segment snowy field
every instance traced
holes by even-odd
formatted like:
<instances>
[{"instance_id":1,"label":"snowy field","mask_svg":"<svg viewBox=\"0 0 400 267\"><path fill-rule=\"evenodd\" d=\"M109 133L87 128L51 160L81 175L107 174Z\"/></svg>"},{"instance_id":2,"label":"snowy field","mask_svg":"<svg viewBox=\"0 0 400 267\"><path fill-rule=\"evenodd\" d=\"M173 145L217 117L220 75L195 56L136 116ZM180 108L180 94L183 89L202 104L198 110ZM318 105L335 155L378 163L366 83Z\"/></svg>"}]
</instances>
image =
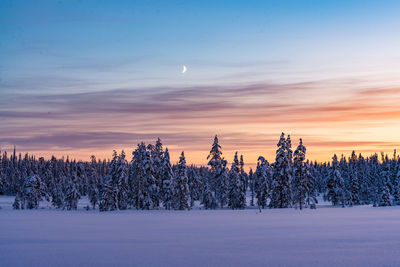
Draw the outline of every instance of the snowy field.
<instances>
[{"instance_id":1,"label":"snowy field","mask_svg":"<svg viewBox=\"0 0 400 267\"><path fill-rule=\"evenodd\" d=\"M97 211L87 211L83 209L84 200L77 211L62 211L48 208L45 203L43 209L16 211L11 208L13 198L0 195L0 266L196 266L400 266L400 207L375 208L368 206L348 208L334 208L327 205L320 205L317 210L305 210L301 211L292 209L274 210L267 209L259 213L257 209L236 210L146 211L131 210L101 213Z\"/></svg>"}]
</instances>

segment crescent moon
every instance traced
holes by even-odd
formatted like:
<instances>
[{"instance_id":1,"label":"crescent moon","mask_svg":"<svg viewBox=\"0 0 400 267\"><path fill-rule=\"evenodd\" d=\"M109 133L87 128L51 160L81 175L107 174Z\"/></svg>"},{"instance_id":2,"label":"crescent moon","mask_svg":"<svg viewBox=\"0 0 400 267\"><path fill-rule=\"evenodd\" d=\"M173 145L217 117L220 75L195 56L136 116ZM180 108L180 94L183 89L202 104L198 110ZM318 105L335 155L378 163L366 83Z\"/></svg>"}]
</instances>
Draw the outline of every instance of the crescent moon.
<instances>
[{"instance_id":1,"label":"crescent moon","mask_svg":"<svg viewBox=\"0 0 400 267\"><path fill-rule=\"evenodd\" d=\"M181 73L183 74L187 71L187 67L184 65L183 64L183 69Z\"/></svg>"}]
</instances>

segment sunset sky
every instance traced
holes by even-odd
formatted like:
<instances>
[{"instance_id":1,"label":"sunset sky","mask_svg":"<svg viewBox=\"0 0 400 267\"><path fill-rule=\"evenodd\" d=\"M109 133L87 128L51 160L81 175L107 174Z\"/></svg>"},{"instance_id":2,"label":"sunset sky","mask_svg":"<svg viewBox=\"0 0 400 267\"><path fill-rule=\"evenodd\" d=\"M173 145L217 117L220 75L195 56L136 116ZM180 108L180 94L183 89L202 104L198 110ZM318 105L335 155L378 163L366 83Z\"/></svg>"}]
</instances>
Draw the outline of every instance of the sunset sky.
<instances>
[{"instance_id":1,"label":"sunset sky","mask_svg":"<svg viewBox=\"0 0 400 267\"><path fill-rule=\"evenodd\" d=\"M100 158L111 157L112 149L124 149L129 155L140 141L153 142L159 137L169 149L174 163L183 149L189 163L204 164L215 134L219 136L225 158L230 162L235 151L244 155L245 163L254 164L260 154L272 162L281 131L291 135L294 150L301 136L307 149L307 159L323 161L330 160L334 153L349 155L353 149L366 154L383 151L392 154L394 148L400 148L400 1L203 1L20 1L2 0L0 4L0 146L2 150L11 150L15 144L18 151L48 156L52 154L86 160L93 154ZM181 74L183 64L187 66L187 73Z\"/></svg>"}]
</instances>

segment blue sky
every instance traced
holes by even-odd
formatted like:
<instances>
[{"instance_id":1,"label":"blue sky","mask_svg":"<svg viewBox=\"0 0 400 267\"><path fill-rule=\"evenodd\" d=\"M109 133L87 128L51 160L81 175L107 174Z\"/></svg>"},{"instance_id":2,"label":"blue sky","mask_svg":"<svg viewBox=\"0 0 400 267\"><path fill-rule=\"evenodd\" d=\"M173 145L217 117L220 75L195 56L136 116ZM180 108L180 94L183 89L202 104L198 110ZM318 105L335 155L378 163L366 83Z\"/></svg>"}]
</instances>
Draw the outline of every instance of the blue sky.
<instances>
[{"instance_id":1,"label":"blue sky","mask_svg":"<svg viewBox=\"0 0 400 267\"><path fill-rule=\"evenodd\" d=\"M339 72L347 72L352 66L359 67L370 61L377 64L377 59L387 61L399 59L400 34L396 34L393 29L400 28L400 3L396 1L98 1L6 1L0 5L1 22L0 26L1 36L0 54L2 59L0 66L2 83L10 83L18 90L28 90L26 82L32 85L39 84L34 90L42 90L43 78L52 78L54 83L78 84L81 90L91 90L94 85L82 88L81 83L102 82L106 90L115 86L161 86L192 83L201 83L205 80L214 79L218 82L252 81L270 79L308 79L307 73L298 78L297 72L320 71L322 78L327 69L330 77ZM179 73L183 64L187 64L190 70L184 80ZM55 91L59 89L49 85L46 90ZM68 87L75 91L79 89ZM101 89L101 85L94 88Z\"/></svg>"},{"instance_id":2,"label":"blue sky","mask_svg":"<svg viewBox=\"0 0 400 267\"><path fill-rule=\"evenodd\" d=\"M342 146L335 144L345 152L354 146L371 152L374 146L364 147L354 140L355 130L366 143L382 140L390 145L398 141L392 136L379 136L380 123L374 120L364 123L369 114L378 114L385 107L393 131L397 131L399 126L391 121L398 119L394 102L400 80L400 1L114 1L16 1L2 0L0 6L0 120L8 126L0 130L0 145L7 147L17 144L22 150L69 153L86 144L92 133L104 146L97 151L108 151L114 146L123 148L144 138L153 139L162 135L177 150L181 149L179 142L195 132L202 141L196 147L191 140L182 145L184 149L198 153L203 145L216 133L220 133L230 141L226 145L232 149L242 133L249 141L235 149L262 154L266 145L273 144L282 130L320 140L315 149L315 158L328 158L328 152L319 148L340 137ZM312 120L299 124L293 120L300 113L303 120L313 115L313 111L304 111L303 106L321 105L319 112L323 118L331 118L336 128L327 132ZM255 121L250 125L238 124L234 116L249 116L238 120L244 123L261 114L277 117L276 121ZM72 147L63 144L61 132L85 140ZM137 135L115 144L110 142L112 134L123 136L130 133ZM386 92L382 99L365 99L363 92ZM114 123L121 116L138 123L127 126ZM352 106L361 105L370 109L354 111L342 114ZM192 120L180 118L178 114L183 111L192 116ZM124 105L140 107L148 112L126 109ZM181 75L182 65L189 67L187 73ZM141 107L142 101L148 101L149 107ZM166 120L174 129L162 126ZM41 137L40 147L32 144ZM86 157L87 150L76 156ZM88 102L79 101L89 95ZM92 113L82 107L92 107ZM351 122L347 121L350 116L356 118ZM259 135L269 136L260 140ZM107 108L99 110L100 104ZM355 98L358 102L347 102ZM81 124L89 127L83 130Z\"/></svg>"}]
</instances>

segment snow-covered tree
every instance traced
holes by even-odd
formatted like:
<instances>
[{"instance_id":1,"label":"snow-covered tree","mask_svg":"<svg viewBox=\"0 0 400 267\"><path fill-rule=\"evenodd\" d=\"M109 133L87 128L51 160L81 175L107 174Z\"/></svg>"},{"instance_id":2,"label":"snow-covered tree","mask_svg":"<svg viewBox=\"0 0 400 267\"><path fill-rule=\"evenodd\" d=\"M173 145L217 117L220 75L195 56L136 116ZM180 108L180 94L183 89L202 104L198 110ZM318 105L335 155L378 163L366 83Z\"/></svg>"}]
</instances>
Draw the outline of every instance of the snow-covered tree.
<instances>
[{"instance_id":1,"label":"snow-covered tree","mask_svg":"<svg viewBox=\"0 0 400 267\"><path fill-rule=\"evenodd\" d=\"M305 164L305 168L307 180L307 188L306 205L312 209L314 209L316 208L316 204L318 203L316 191L317 191L316 180L312 165L310 165L308 161Z\"/></svg>"},{"instance_id":2,"label":"snow-covered tree","mask_svg":"<svg viewBox=\"0 0 400 267\"><path fill-rule=\"evenodd\" d=\"M129 175L128 172L128 164L126 159L126 155L123 149L120 155L119 155L117 163L115 168L110 175L114 178L111 178L116 182L117 186L117 190L116 188L117 193L118 209L123 210L127 209L129 204L129 199L131 195L131 194L128 182Z\"/></svg>"},{"instance_id":3,"label":"snow-covered tree","mask_svg":"<svg viewBox=\"0 0 400 267\"><path fill-rule=\"evenodd\" d=\"M257 167L255 172L253 176L254 184L254 189L257 200L257 205L260 207L265 208L267 204L267 199L268 201L270 187L271 183L272 171L270 167L269 163L264 157L260 156L258 159Z\"/></svg>"},{"instance_id":4,"label":"snow-covered tree","mask_svg":"<svg viewBox=\"0 0 400 267\"><path fill-rule=\"evenodd\" d=\"M383 189L381 195L381 200L379 204L379 206L392 206L392 202L390 192L390 190L387 184L386 183L383 187Z\"/></svg>"},{"instance_id":5,"label":"snow-covered tree","mask_svg":"<svg viewBox=\"0 0 400 267\"><path fill-rule=\"evenodd\" d=\"M70 175L67 176L66 181L64 197L64 204L63 209L72 210L76 210L78 205L78 202L81 196L79 192L79 183L75 170L73 170Z\"/></svg>"},{"instance_id":6,"label":"snow-covered tree","mask_svg":"<svg viewBox=\"0 0 400 267\"><path fill-rule=\"evenodd\" d=\"M118 201L118 197L119 191L118 193L119 176L118 171L119 173L119 158L115 149L113 153L113 158L110 164L111 165L110 169L110 174L106 178L101 189L101 196L99 206L99 211L110 211L117 210L119 206Z\"/></svg>"},{"instance_id":7,"label":"snow-covered tree","mask_svg":"<svg viewBox=\"0 0 400 267\"><path fill-rule=\"evenodd\" d=\"M88 197L93 209L95 209L99 201L100 193L99 186L100 182L99 181L99 177L97 169L96 157L93 154L91 157L91 161L88 176Z\"/></svg>"},{"instance_id":8,"label":"snow-covered tree","mask_svg":"<svg viewBox=\"0 0 400 267\"><path fill-rule=\"evenodd\" d=\"M162 161L164 152L163 147L163 145L160 138L158 138L155 144L155 146L150 145L148 146L151 156L153 167L153 171L154 171L153 175L156 181L157 191L158 189L157 197L153 197L155 204L154 202L155 207L158 207L160 203L159 203L162 198L161 195L162 194L161 189L163 185L163 179L161 174L162 170Z\"/></svg>"},{"instance_id":9,"label":"snow-covered tree","mask_svg":"<svg viewBox=\"0 0 400 267\"><path fill-rule=\"evenodd\" d=\"M381 195L383 188L382 179L380 178L381 168L378 161L378 156L379 155L375 154L368 159L368 178L370 182L370 192L369 197L374 207L375 207L379 206Z\"/></svg>"},{"instance_id":10,"label":"snow-covered tree","mask_svg":"<svg viewBox=\"0 0 400 267\"><path fill-rule=\"evenodd\" d=\"M41 202L45 198L49 200L46 187L44 181L43 183L41 179L38 175L33 175L27 177L24 182L21 189L16 197L13 205L14 209L38 209L40 200Z\"/></svg>"},{"instance_id":11,"label":"snow-covered tree","mask_svg":"<svg viewBox=\"0 0 400 267\"><path fill-rule=\"evenodd\" d=\"M392 160L396 162L396 164L393 170L393 171L395 174L393 180L393 205L400 205L400 158L398 161L396 157Z\"/></svg>"},{"instance_id":12,"label":"snow-covered tree","mask_svg":"<svg viewBox=\"0 0 400 267\"><path fill-rule=\"evenodd\" d=\"M201 202L203 205L205 209L216 209L217 205L216 200L215 193L211 186L208 179L206 180L208 181L203 182L203 190Z\"/></svg>"},{"instance_id":13,"label":"snow-covered tree","mask_svg":"<svg viewBox=\"0 0 400 267\"><path fill-rule=\"evenodd\" d=\"M178 166L178 170L176 178L176 188L175 186L176 201L175 206L176 204L176 209L180 210L184 210L189 209L188 198L189 200L189 190L187 173L186 160L184 154L184 152L182 152L179 161Z\"/></svg>"},{"instance_id":14,"label":"snow-covered tree","mask_svg":"<svg viewBox=\"0 0 400 267\"><path fill-rule=\"evenodd\" d=\"M386 154L385 158L382 153L382 162L380 175L380 179L378 193L379 191L380 197L379 206L392 206L391 193L393 186L391 183L390 162Z\"/></svg>"},{"instance_id":15,"label":"snow-covered tree","mask_svg":"<svg viewBox=\"0 0 400 267\"><path fill-rule=\"evenodd\" d=\"M174 200L175 192L175 184L174 173L171 166L169 152L167 147L162 158L161 165L161 173L160 173L162 181L162 185L160 193L161 199L165 208L165 209L169 210L173 208L174 208L175 204Z\"/></svg>"},{"instance_id":16,"label":"snow-covered tree","mask_svg":"<svg viewBox=\"0 0 400 267\"><path fill-rule=\"evenodd\" d=\"M248 178L249 176L248 180L249 182L250 196L251 194L250 206L254 206L255 188L255 183L254 179L255 177L252 169L250 167Z\"/></svg>"},{"instance_id":17,"label":"snow-covered tree","mask_svg":"<svg viewBox=\"0 0 400 267\"><path fill-rule=\"evenodd\" d=\"M134 176L133 189L133 198L135 199L134 204L137 209L155 209L157 202L157 198L159 191L159 189L156 183L156 180L153 175L154 172L153 167L153 163L151 158L150 153L146 148L145 144L143 142L137 146L139 147L133 152L132 167L132 172Z\"/></svg>"},{"instance_id":18,"label":"snow-covered tree","mask_svg":"<svg viewBox=\"0 0 400 267\"><path fill-rule=\"evenodd\" d=\"M304 160L305 160L306 148L303 144L301 137L300 141L298 146L294 153L293 166L293 203L296 208L298 207L301 211L306 204L306 200L308 192L308 185L307 180L308 176L306 166Z\"/></svg>"},{"instance_id":19,"label":"snow-covered tree","mask_svg":"<svg viewBox=\"0 0 400 267\"><path fill-rule=\"evenodd\" d=\"M351 156L349 160L349 164L348 168L349 172L349 180L350 178L349 185L349 190L350 196L348 200L348 202L349 206L358 205L360 204L359 189L360 191L359 180L357 170L357 164L356 166L357 161L357 157L355 153L355 151L353 151Z\"/></svg>"},{"instance_id":20,"label":"snow-covered tree","mask_svg":"<svg viewBox=\"0 0 400 267\"><path fill-rule=\"evenodd\" d=\"M216 135L211 149L209 154L207 158L209 160L208 164L210 167L210 174L208 183L207 190L210 186L215 193L210 195L207 191L207 196L216 198L215 202L219 203L219 207L224 207L227 203L228 182L226 166L227 162L222 156L221 147L219 143L217 135ZM214 199L209 202L214 203ZM211 206L206 208L212 208Z\"/></svg>"},{"instance_id":21,"label":"snow-covered tree","mask_svg":"<svg viewBox=\"0 0 400 267\"><path fill-rule=\"evenodd\" d=\"M344 187L345 187L343 179L340 172L338 159L337 158L336 153L333 158L332 165L327 183L327 199L333 203L331 204L335 206L341 204L343 207L345 204L345 192Z\"/></svg>"},{"instance_id":22,"label":"snow-covered tree","mask_svg":"<svg viewBox=\"0 0 400 267\"><path fill-rule=\"evenodd\" d=\"M372 204L376 206L400 205L400 159L395 152L392 159L383 153L381 158L376 154L369 157L356 156L354 150L350 157L342 156L339 162L336 156L331 163L305 162L305 147L299 146L292 154L290 138L283 135L279 143L275 163L270 165L263 157L259 158L256 171L246 174L242 157L234 161L233 167L228 171L226 162L222 156L221 148L216 136L210 152L208 166L198 167L193 165L186 167L189 201L191 208L198 199L206 209L229 206L235 206L232 192L239 192L235 186L240 183L241 187L240 199L249 188L252 199L249 205L254 205L255 197L260 207L273 207L306 206L315 207L317 193L324 194L324 199L329 200L335 205L359 205ZM53 157L48 160L30 155L18 153L14 150L9 157L6 152L0 152L0 194L17 196L14 204L14 208L26 208L23 197L26 192L26 182L29 177L38 176L44 186L46 195L50 196L52 205L57 208L76 209L80 197L87 197L94 209L98 204L100 210L125 209L131 207L142 209L157 209L161 202L166 209L176 208L177 188L176 178L179 172L179 165L171 166L169 155L165 157L161 141L159 138L154 146L141 143L133 153L133 161L128 163L123 152L119 155L115 154L112 160L97 160L93 156L90 162L76 161L68 157L57 159ZM240 181L235 184L236 178L238 172Z\"/></svg>"},{"instance_id":23,"label":"snow-covered tree","mask_svg":"<svg viewBox=\"0 0 400 267\"><path fill-rule=\"evenodd\" d=\"M271 198L270 206L273 208L287 208L291 206L292 197L291 188L292 173L291 170L291 158L292 158L290 146L291 146L290 138L286 139L283 132L277 145L276 157L275 162L273 166L274 171L273 174L273 178Z\"/></svg>"},{"instance_id":24,"label":"snow-covered tree","mask_svg":"<svg viewBox=\"0 0 400 267\"><path fill-rule=\"evenodd\" d=\"M243 209L246 205L244 189L244 180L242 179L240 165L238 158L237 152L236 151L229 174L229 178L228 199L228 206L233 209Z\"/></svg>"},{"instance_id":25,"label":"snow-covered tree","mask_svg":"<svg viewBox=\"0 0 400 267\"><path fill-rule=\"evenodd\" d=\"M244 162L243 155L240 155L240 159L239 163L240 167L240 178L242 182L243 186L243 188L242 190L245 196L246 196L248 185L248 180L249 178L247 173L245 172L244 167Z\"/></svg>"},{"instance_id":26,"label":"snow-covered tree","mask_svg":"<svg viewBox=\"0 0 400 267\"><path fill-rule=\"evenodd\" d=\"M191 209L194 205L194 202L201 199L202 191L202 186L203 188L202 182L199 171L196 167L192 165L188 170L188 175L189 183L188 181L189 186L190 198L190 205Z\"/></svg>"}]
</instances>

